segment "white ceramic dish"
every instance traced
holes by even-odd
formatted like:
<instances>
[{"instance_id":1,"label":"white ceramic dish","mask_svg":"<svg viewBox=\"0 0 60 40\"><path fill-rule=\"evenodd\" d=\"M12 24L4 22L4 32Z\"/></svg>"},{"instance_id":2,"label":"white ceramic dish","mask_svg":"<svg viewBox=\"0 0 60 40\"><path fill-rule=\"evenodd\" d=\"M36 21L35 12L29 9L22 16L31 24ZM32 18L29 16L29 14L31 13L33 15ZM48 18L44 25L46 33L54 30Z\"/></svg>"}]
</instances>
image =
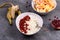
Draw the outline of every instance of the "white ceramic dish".
<instances>
[{"instance_id":1,"label":"white ceramic dish","mask_svg":"<svg viewBox=\"0 0 60 40\"><path fill-rule=\"evenodd\" d=\"M43 19L38 15L34 13L30 12L26 12L21 14L16 18L16 26L19 31L23 34L26 35L32 35L36 33L40 30L43 25ZM31 34L26 34L22 33L19 27L19 21L27 15L34 15L31 17L35 17L34 16L37 18L38 26L39 24L40 28L37 28L39 29L35 32Z\"/></svg>"},{"instance_id":2,"label":"white ceramic dish","mask_svg":"<svg viewBox=\"0 0 60 40\"><path fill-rule=\"evenodd\" d=\"M56 8L57 4L56 0L52 0L52 1L55 5L53 9L50 11L46 13L47 12L38 12L38 11L34 9L34 4L36 3L32 0L31 5L33 9L34 10L40 14L43 15L47 14L52 11Z\"/></svg>"}]
</instances>

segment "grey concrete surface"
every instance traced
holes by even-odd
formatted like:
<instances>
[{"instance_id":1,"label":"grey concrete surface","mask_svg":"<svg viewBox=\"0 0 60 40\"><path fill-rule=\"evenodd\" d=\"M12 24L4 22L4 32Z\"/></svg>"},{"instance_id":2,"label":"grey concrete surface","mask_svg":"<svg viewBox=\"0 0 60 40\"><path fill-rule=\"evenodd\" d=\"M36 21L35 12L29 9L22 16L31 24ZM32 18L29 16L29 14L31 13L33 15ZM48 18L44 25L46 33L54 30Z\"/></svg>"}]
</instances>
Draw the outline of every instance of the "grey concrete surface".
<instances>
[{"instance_id":1,"label":"grey concrete surface","mask_svg":"<svg viewBox=\"0 0 60 40\"><path fill-rule=\"evenodd\" d=\"M44 24L42 28L37 34L30 36L26 36L21 34L16 27L15 22L15 18L13 24L14 25L10 26L6 18L7 10L8 7L7 6L3 8L0 8L0 40L60 40L60 31L56 30L54 30L50 24L51 22L48 20L49 18L53 20L54 18L54 16L56 16L60 18L60 0L57 0L57 6L55 10L51 12L47 15L41 17L44 19ZM15 4L15 5L18 4L22 12L28 12L28 11L36 13L32 8L31 5L31 0L0 0L0 5L5 2L11 2Z\"/></svg>"}]
</instances>

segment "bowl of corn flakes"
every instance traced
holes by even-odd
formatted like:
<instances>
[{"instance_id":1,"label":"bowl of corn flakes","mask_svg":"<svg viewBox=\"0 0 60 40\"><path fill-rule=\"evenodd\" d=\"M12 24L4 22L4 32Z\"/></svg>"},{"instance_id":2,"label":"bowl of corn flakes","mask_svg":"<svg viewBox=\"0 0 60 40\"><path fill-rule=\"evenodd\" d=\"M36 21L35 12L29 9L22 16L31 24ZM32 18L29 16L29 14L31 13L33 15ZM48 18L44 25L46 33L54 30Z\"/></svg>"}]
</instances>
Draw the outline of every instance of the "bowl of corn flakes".
<instances>
[{"instance_id":1,"label":"bowl of corn flakes","mask_svg":"<svg viewBox=\"0 0 60 40\"><path fill-rule=\"evenodd\" d=\"M40 14L47 14L52 11L56 8L57 4L56 0L32 0L32 8L37 12Z\"/></svg>"}]
</instances>

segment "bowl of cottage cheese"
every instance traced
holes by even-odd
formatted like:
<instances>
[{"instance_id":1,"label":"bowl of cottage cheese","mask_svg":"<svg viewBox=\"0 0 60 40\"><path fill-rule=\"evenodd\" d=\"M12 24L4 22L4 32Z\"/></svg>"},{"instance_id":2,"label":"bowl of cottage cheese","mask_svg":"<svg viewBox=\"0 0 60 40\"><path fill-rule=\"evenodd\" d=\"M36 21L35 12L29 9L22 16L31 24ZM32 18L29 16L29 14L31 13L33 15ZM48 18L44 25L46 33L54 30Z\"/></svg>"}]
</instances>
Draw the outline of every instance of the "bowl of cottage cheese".
<instances>
[{"instance_id":1,"label":"bowl of cottage cheese","mask_svg":"<svg viewBox=\"0 0 60 40\"><path fill-rule=\"evenodd\" d=\"M16 18L16 26L17 28L22 34L27 35L32 35L38 33L36 32L40 32L38 31L42 28L43 24L43 20L42 17L34 13L30 12L26 12L21 14Z\"/></svg>"}]
</instances>

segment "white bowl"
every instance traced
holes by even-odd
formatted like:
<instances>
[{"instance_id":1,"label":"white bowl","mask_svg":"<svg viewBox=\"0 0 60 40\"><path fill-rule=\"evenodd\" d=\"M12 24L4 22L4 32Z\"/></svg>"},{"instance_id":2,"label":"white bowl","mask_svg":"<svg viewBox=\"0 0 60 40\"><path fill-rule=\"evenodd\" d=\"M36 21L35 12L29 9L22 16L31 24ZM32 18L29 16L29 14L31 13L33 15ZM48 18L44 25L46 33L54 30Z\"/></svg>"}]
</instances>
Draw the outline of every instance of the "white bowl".
<instances>
[{"instance_id":1,"label":"white bowl","mask_svg":"<svg viewBox=\"0 0 60 40\"><path fill-rule=\"evenodd\" d=\"M38 15L34 13L30 12L26 12L21 14L16 18L16 26L17 28L22 34L27 35L32 35L36 33L40 30L43 25L43 19ZM37 18L38 26L39 24L40 28L37 28L39 29L35 32L31 34L26 34L22 33L19 27L19 21L26 16L28 15L34 15L31 17L35 17L34 16Z\"/></svg>"},{"instance_id":2,"label":"white bowl","mask_svg":"<svg viewBox=\"0 0 60 40\"><path fill-rule=\"evenodd\" d=\"M38 12L38 11L34 9L34 4L36 3L32 0L31 5L33 9L34 10L40 14L43 15L47 14L52 11L56 8L57 4L56 0L52 0L53 3L54 1L55 6L54 7L51 11L47 12Z\"/></svg>"}]
</instances>

